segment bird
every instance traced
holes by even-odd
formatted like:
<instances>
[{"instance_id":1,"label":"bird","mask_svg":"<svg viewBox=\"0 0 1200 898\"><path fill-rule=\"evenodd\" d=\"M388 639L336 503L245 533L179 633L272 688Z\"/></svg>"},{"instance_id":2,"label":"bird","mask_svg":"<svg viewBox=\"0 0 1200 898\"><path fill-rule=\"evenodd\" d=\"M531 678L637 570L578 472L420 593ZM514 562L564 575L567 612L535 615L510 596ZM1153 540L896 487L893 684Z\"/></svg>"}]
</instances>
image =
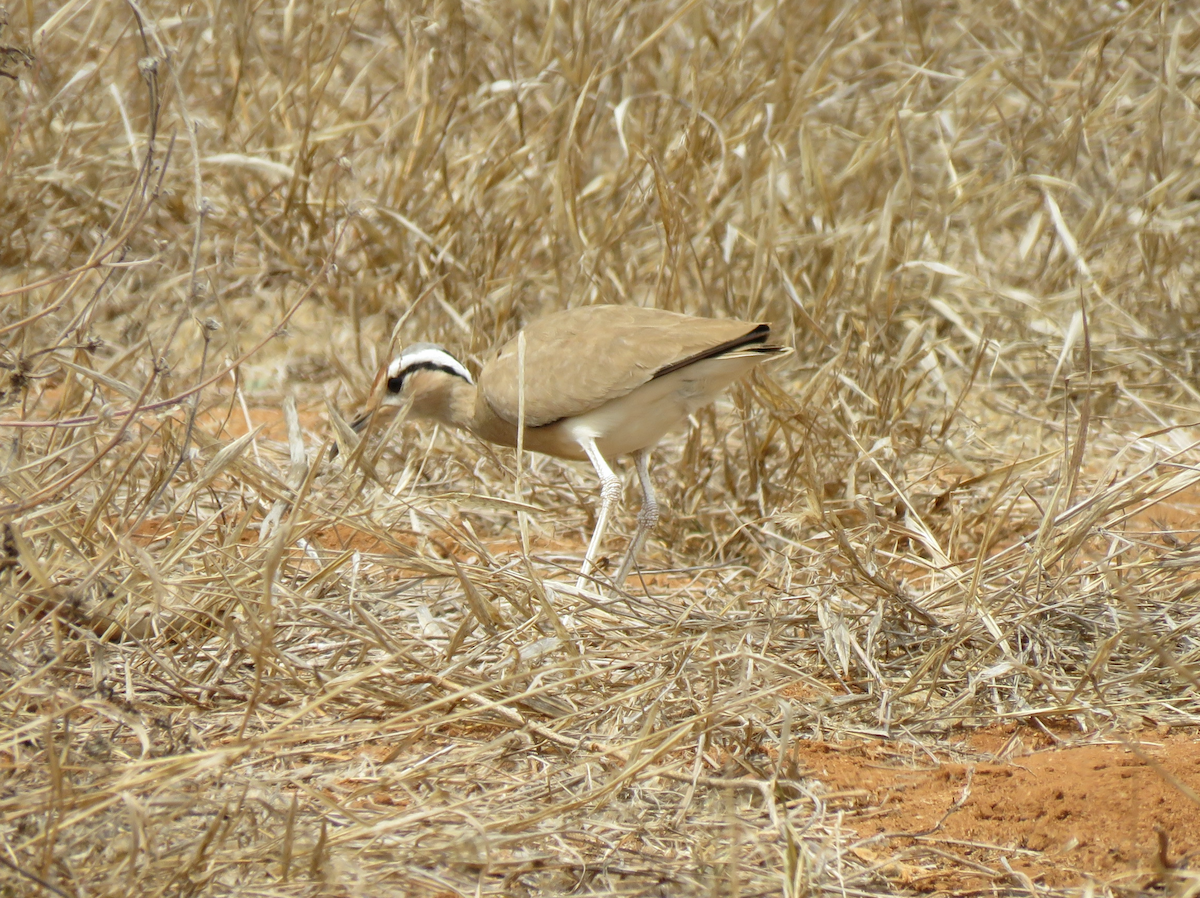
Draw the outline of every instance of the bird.
<instances>
[{"instance_id":1,"label":"bird","mask_svg":"<svg viewBox=\"0 0 1200 898\"><path fill-rule=\"evenodd\" d=\"M660 513L649 470L651 452L663 437L760 363L791 354L790 346L770 342L770 324L702 317L631 305L591 305L570 308L536 319L493 353L476 378L443 347L425 342L408 345L378 372L363 414L350 425L358 433L385 407L408 407L410 415L467 431L487 442L530 450L564 459L590 461L600 481L600 505L576 586L581 591L594 577L596 559L614 508L620 502L621 484L609 461L628 454L633 456L642 494L636 532L613 583L620 590Z\"/></svg>"}]
</instances>

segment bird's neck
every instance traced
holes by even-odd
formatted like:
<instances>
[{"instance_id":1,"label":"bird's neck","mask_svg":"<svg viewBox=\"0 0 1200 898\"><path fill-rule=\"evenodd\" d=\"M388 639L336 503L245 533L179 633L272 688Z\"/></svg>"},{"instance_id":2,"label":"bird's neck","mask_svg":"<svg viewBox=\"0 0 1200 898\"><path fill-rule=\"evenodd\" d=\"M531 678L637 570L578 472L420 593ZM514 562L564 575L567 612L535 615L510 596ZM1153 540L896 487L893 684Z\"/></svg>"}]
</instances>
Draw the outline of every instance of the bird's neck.
<instances>
[{"instance_id":1,"label":"bird's neck","mask_svg":"<svg viewBox=\"0 0 1200 898\"><path fill-rule=\"evenodd\" d=\"M418 415L436 420L451 427L475 432L475 412L477 387L458 377L444 376L438 378L437 388L419 399L413 406Z\"/></svg>"},{"instance_id":2,"label":"bird's neck","mask_svg":"<svg viewBox=\"0 0 1200 898\"><path fill-rule=\"evenodd\" d=\"M516 427L497 416L474 385L461 378L439 371L418 373L417 391L414 396L412 411L416 416L437 421L448 426L465 430L486 441L515 447L517 440Z\"/></svg>"}]
</instances>

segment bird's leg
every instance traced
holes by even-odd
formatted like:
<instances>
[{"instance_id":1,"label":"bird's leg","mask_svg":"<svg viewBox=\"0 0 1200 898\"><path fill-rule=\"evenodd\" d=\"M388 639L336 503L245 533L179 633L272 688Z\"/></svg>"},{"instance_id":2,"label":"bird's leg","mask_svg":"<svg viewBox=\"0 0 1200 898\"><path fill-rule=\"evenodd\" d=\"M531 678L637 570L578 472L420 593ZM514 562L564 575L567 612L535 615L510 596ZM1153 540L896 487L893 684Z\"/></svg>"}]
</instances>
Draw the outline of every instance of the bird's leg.
<instances>
[{"instance_id":1,"label":"bird's leg","mask_svg":"<svg viewBox=\"0 0 1200 898\"><path fill-rule=\"evenodd\" d=\"M614 582L617 588L621 589L643 546L649 532L659 521L659 509L649 472L650 449L642 449L635 453L635 463L642 493L642 503L637 518L638 528Z\"/></svg>"},{"instance_id":2,"label":"bird's leg","mask_svg":"<svg viewBox=\"0 0 1200 898\"><path fill-rule=\"evenodd\" d=\"M620 499L621 493L621 483L597 447L594 439L587 439L582 445L600 480L601 505L591 539L587 548L581 572L576 584L576 589L583 589L590 578L596 556L608 525L612 510Z\"/></svg>"}]
</instances>

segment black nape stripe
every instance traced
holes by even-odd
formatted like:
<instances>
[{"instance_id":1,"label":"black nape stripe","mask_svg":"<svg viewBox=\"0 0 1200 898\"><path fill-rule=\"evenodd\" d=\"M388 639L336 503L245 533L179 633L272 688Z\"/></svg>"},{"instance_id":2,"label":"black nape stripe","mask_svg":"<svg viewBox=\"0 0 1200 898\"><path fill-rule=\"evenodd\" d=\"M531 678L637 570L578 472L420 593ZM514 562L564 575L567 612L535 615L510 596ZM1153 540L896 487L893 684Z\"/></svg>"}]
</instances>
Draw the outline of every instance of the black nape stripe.
<instances>
[{"instance_id":1,"label":"black nape stripe","mask_svg":"<svg viewBox=\"0 0 1200 898\"><path fill-rule=\"evenodd\" d=\"M406 378L412 373L423 370L440 371L462 379L462 373L451 367L434 362L422 361L404 368L395 376L388 378L387 389L389 393L398 394L402 389Z\"/></svg>"}]
</instances>

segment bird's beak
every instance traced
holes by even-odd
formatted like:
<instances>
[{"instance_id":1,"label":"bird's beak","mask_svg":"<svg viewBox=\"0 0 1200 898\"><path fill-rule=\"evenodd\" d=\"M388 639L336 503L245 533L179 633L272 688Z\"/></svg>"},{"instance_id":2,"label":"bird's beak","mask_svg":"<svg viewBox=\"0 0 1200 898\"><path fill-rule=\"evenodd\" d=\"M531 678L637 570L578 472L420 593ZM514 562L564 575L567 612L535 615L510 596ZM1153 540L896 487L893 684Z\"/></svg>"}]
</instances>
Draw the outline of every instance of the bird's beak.
<instances>
[{"instance_id":1,"label":"bird's beak","mask_svg":"<svg viewBox=\"0 0 1200 898\"><path fill-rule=\"evenodd\" d=\"M374 408L368 408L357 418L349 425L355 433L361 433L365 428L369 422L375 410Z\"/></svg>"},{"instance_id":2,"label":"bird's beak","mask_svg":"<svg viewBox=\"0 0 1200 898\"><path fill-rule=\"evenodd\" d=\"M366 427L372 417L378 410L386 393L387 375L387 367L381 367L374 380L365 409L351 424L351 428L357 433L361 433Z\"/></svg>"},{"instance_id":3,"label":"bird's beak","mask_svg":"<svg viewBox=\"0 0 1200 898\"><path fill-rule=\"evenodd\" d=\"M351 428L357 435L363 432L382 403L382 399L386 392L386 368L381 368L374 381L366 406L361 414L350 423ZM337 457L339 453L338 445L335 443L331 450L330 457L332 459Z\"/></svg>"}]
</instances>

